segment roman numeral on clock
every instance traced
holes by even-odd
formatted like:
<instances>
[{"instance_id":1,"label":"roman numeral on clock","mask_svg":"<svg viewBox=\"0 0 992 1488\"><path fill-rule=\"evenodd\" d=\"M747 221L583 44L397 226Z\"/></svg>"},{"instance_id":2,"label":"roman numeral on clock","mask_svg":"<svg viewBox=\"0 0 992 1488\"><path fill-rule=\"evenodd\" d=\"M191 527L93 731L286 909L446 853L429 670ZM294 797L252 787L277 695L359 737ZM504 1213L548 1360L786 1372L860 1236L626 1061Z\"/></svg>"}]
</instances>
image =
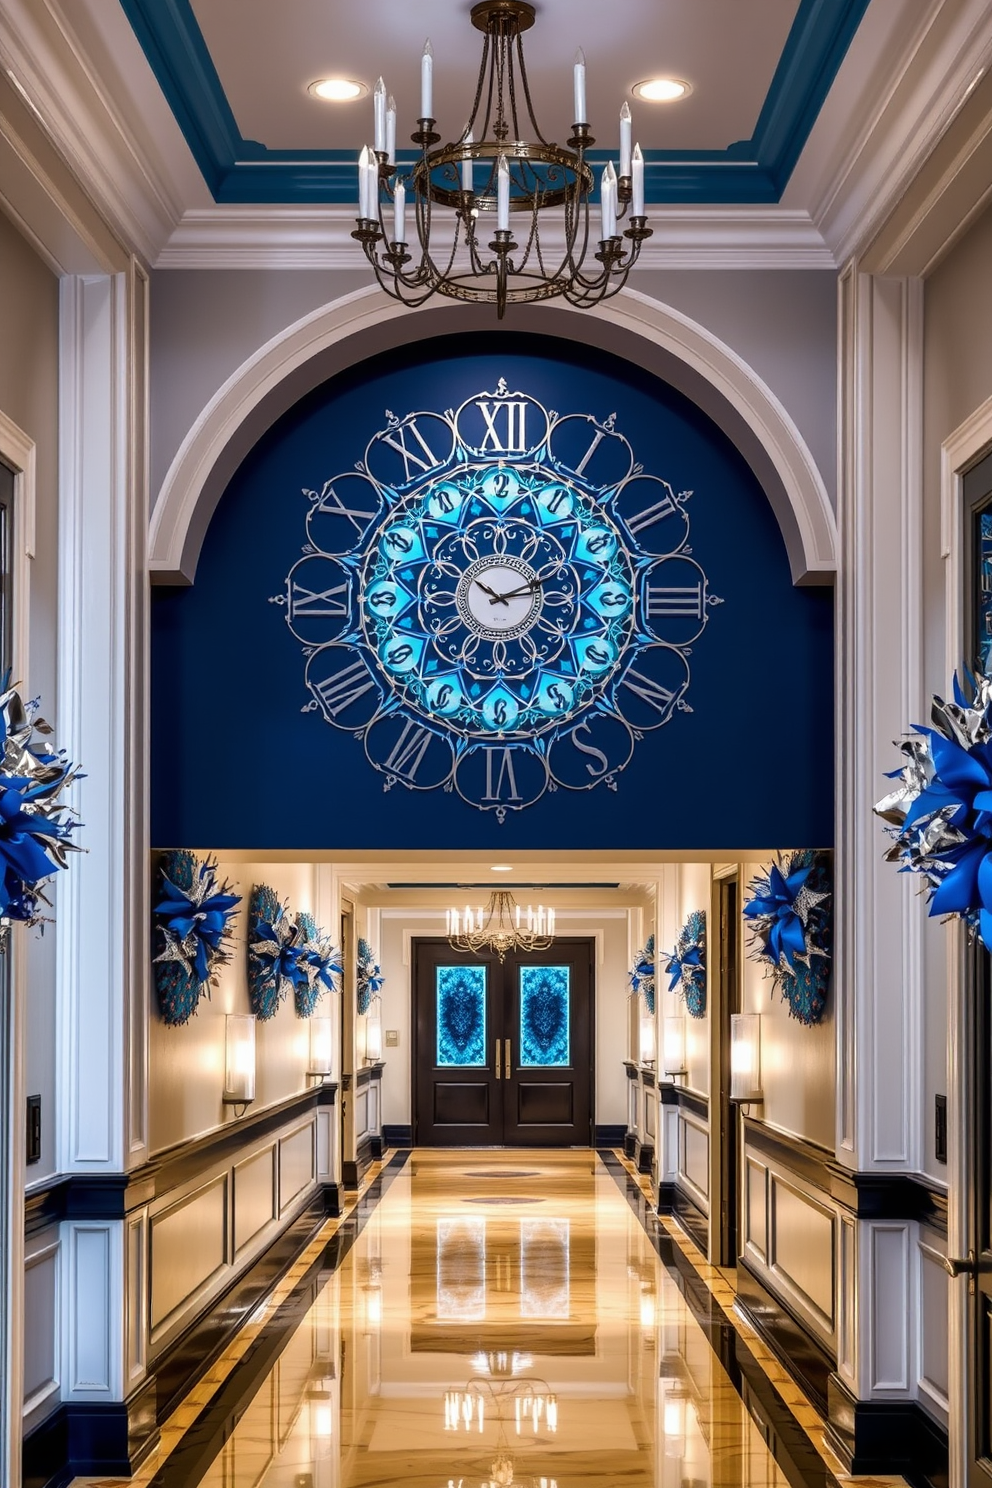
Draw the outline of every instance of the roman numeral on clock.
<instances>
[{"instance_id":1,"label":"roman numeral on clock","mask_svg":"<svg viewBox=\"0 0 992 1488\"><path fill-rule=\"evenodd\" d=\"M663 716L669 712L677 696L676 692L669 689L650 677L629 667L622 680L620 685L627 688Z\"/></svg>"},{"instance_id":2,"label":"roman numeral on clock","mask_svg":"<svg viewBox=\"0 0 992 1488\"><path fill-rule=\"evenodd\" d=\"M487 402L479 400L477 404L486 426L485 434L480 449L481 454L489 451L511 453L525 451L527 447L526 436L526 419L527 403L522 401ZM500 413L505 413L505 419L500 418Z\"/></svg>"},{"instance_id":3,"label":"roman numeral on clock","mask_svg":"<svg viewBox=\"0 0 992 1488\"><path fill-rule=\"evenodd\" d=\"M385 770L412 783L415 779L433 737L431 730L408 719L404 725L401 735L383 764Z\"/></svg>"},{"instance_id":4,"label":"roman numeral on clock","mask_svg":"<svg viewBox=\"0 0 992 1488\"><path fill-rule=\"evenodd\" d=\"M414 471L427 472L438 467L444 462L436 456L417 424L416 419L412 419L381 436L382 442L397 451L403 459L405 472L405 480L409 480ZM419 454L407 442L408 433L419 448Z\"/></svg>"},{"instance_id":5,"label":"roman numeral on clock","mask_svg":"<svg viewBox=\"0 0 992 1488\"><path fill-rule=\"evenodd\" d=\"M291 586L289 612L291 618L342 618L349 614L349 597L350 585L347 581L336 586L332 586L322 591L315 591L294 580Z\"/></svg>"},{"instance_id":6,"label":"roman numeral on clock","mask_svg":"<svg viewBox=\"0 0 992 1488\"><path fill-rule=\"evenodd\" d=\"M312 688L325 711L335 718L368 692L376 687L362 661L357 661L320 683L311 683Z\"/></svg>"},{"instance_id":7,"label":"roman numeral on clock","mask_svg":"<svg viewBox=\"0 0 992 1488\"><path fill-rule=\"evenodd\" d=\"M645 610L648 619L683 618L702 620L705 613L704 581L700 581L693 585L673 587L647 583L645 594Z\"/></svg>"},{"instance_id":8,"label":"roman numeral on clock","mask_svg":"<svg viewBox=\"0 0 992 1488\"><path fill-rule=\"evenodd\" d=\"M644 510L625 517L626 525L632 536L636 537L642 532L673 515L678 509L676 503L671 495L666 495L660 500Z\"/></svg>"},{"instance_id":9,"label":"roman numeral on clock","mask_svg":"<svg viewBox=\"0 0 992 1488\"><path fill-rule=\"evenodd\" d=\"M488 802L511 801L518 801L522 799L517 784L514 769L512 748L506 746L486 748L486 793L483 799ZM504 794L504 784L507 788Z\"/></svg>"}]
</instances>

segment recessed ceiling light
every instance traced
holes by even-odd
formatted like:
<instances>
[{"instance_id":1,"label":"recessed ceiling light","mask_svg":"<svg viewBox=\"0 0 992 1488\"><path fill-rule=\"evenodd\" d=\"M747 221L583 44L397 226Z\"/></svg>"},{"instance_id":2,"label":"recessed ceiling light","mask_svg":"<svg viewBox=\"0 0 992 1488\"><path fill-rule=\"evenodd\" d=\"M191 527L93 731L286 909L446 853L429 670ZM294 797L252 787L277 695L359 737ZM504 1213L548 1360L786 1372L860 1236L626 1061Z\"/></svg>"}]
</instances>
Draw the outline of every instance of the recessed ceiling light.
<instances>
[{"instance_id":1,"label":"recessed ceiling light","mask_svg":"<svg viewBox=\"0 0 992 1488\"><path fill-rule=\"evenodd\" d=\"M496 872L513 872L512 865L499 864L491 866L491 871Z\"/></svg>"},{"instance_id":2,"label":"recessed ceiling light","mask_svg":"<svg viewBox=\"0 0 992 1488\"><path fill-rule=\"evenodd\" d=\"M687 96L692 90L687 82L672 78L660 77L643 81L634 86L632 90L633 95L647 102L662 102L675 101Z\"/></svg>"},{"instance_id":3,"label":"recessed ceiling light","mask_svg":"<svg viewBox=\"0 0 992 1488\"><path fill-rule=\"evenodd\" d=\"M352 101L367 94L369 90L366 84L346 78L323 78L310 84L308 90L312 95L325 101L343 102Z\"/></svg>"}]
</instances>

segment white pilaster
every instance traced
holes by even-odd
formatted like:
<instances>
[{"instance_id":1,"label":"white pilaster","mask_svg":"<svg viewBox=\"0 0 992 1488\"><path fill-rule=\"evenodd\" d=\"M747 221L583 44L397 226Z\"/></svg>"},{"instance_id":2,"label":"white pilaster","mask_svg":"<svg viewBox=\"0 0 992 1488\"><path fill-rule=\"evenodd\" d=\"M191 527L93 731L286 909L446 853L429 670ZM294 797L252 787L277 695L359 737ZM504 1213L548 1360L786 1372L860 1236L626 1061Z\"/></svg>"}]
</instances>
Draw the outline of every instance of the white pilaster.
<instances>
[{"instance_id":1,"label":"white pilaster","mask_svg":"<svg viewBox=\"0 0 992 1488\"><path fill-rule=\"evenodd\" d=\"M79 836L84 849L58 884L58 1036L60 1056L59 1167L64 1172L122 1172L144 1156L147 992L147 820L145 778L146 575L147 514L143 446L144 279L135 270L128 274L68 277L61 282L59 670L58 741L86 773L73 794L83 824Z\"/></svg>"},{"instance_id":2,"label":"white pilaster","mask_svg":"<svg viewBox=\"0 0 992 1488\"><path fill-rule=\"evenodd\" d=\"M912 882L883 861L887 838L871 807L886 790L885 773L899 763L893 742L924 716L922 672L922 281L911 279L880 279L860 273L855 263L845 270L840 283L840 458L839 524L843 546L838 577L836 944L838 1103L837 1160L858 1171L917 1170L921 1165L922 907Z\"/></svg>"}]
</instances>

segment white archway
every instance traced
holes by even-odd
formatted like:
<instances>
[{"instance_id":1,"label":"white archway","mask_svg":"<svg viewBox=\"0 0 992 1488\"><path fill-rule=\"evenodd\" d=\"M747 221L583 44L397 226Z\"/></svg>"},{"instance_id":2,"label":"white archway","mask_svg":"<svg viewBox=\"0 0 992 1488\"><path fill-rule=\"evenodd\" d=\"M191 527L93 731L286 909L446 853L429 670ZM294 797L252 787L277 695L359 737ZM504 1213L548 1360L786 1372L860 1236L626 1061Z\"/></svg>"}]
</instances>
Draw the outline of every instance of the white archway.
<instances>
[{"instance_id":1,"label":"white archway","mask_svg":"<svg viewBox=\"0 0 992 1488\"><path fill-rule=\"evenodd\" d=\"M155 506L150 528L149 567L153 583L192 584L202 542L216 505L239 464L263 433L292 405L327 378L382 351L445 334L496 329L491 309L433 300L415 312L398 305L375 286L335 300L279 333L241 366L211 400L188 433L169 470ZM837 568L837 525L823 482L800 432L774 393L736 353L695 322L655 300L628 289L597 309L578 312L563 304L511 308L499 329L577 340L621 356L677 387L720 426L747 460L766 493L782 531L795 584L831 583Z\"/></svg>"}]
</instances>

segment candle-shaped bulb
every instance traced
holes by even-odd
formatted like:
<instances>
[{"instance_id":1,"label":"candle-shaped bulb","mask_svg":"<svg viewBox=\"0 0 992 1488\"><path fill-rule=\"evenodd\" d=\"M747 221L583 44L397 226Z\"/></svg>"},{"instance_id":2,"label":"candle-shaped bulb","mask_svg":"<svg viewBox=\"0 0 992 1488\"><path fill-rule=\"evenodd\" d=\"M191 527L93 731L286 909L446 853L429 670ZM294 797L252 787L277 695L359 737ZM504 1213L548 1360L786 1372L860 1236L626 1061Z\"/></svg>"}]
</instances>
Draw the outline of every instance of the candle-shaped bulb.
<instances>
[{"instance_id":1,"label":"candle-shaped bulb","mask_svg":"<svg viewBox=\"0 0 992 1488\"><path fill-rule=\"evenodd\" d=\"M359 159L359 219L367 219L371 216L368 201L368 173L369 151L367 146L363 146Z\"/></svg>"},{"instance_id":2,"label":"candle-shaped bulb","mask_svg":"<svg viewBox=\"0 0 992 1488\"><path fill-rule=\"evenodd\" d=\"M509 167L505 154L500 154L498 163L497 178L497 231L509 232L510 188L510 176Z\"/></svg>"},{"instance_id":3,"label":"candle-shaped bulb","mask_svg":"<svg viewBox=\"0 0 992 1488\"><path fill-rule=\"evenodd\" d=\"M397 180L394 192L394 242L401 244L406 242L405 229L406 194L405 186L403 180Z\"/></svg>"},{"instance_id":4,"label":"candle-shaped bulb","mask_svg":"<svg viewBox=\"0 0 992 1488\"><path fill-rule=\"evenodd\" d=\"M474 163L472 157L463 160L461 169L462 187L463 193L472 194L474 189ZM472 133L470 129L464 139L463 144L471 146L474 142Z\"/></svg>"},{"instance_id":5,"label":"candle-shaped bulb","mask_svg":"<svg viewBox=\"0 0 992 1488\"><path fill-rule=\"evenodd\" d=\"M632 127L631 112L628 104L625 100L620 110L620 153L619 176L628 178L631 174L631 155Z\"/></svg>"},{"instance_id":6,"label":"candle-shaped bulb","mask_svg":"<svg viewBox=\"0 0 992 1488\"><path fill-rule=\"evenodd\" d=\"M601 189L602 240L607 241L616 235L616 197L617 185L616 172L612 162L608 162L602 171Z\"/></svg>"},{"instance_id":7,"label":"candle-shaped bulb","mask_svg":"<svg viewBox=\"0 0 992 1488\"><path fill-rule=\"evenodd\" d=\"M395 99L391 94L388 99L386 111L386 143L385 147L388 161L391 166L395 163L396 129L397 112Z\"/></svg>"},{"instance_id":8,"label":"candle-shaped bulb","mask_svg":"<svg viewBox=\"0 0 992 1488\"><path fill-rule=\"evenodd\" d=\"M433 49L429 38L425 43L422 56L421 77L421 118L432 118L433 62Z\"/></svg>"},{"instance_id":9,"label":"candle-shaped bulb","mask_svg":"<svg viewBox=\"0 0 992 1488\"><path fill-rule=\"evenodd\" d=\"M639 143L634 146L632 154L632 216L641 217L645 216L644 175L644 157Z\"/></svg>"},{"instance_id":10,"label":"candle-shaped bulb","mask_svg":"<svg viewBox=\"0 0 992 1488\"><path fill-rule=\"evenodd\" d=\"M374 120L374 148L377 153L386 153L386 117L387 97L385 85L381 75L375 85L373 92Z\"/></svg>"},{"instance_id":11,"label":"candle-shaped bulb","mask_svg":"<svg viewBox=\"0 0 992 1488\"><path fill-rule=\"evenodd\" d=\"M584 52L580 47L576 52L573 72L575 125L587 123L586 88L586 61Z\"/></svg>"}]
</instances>

